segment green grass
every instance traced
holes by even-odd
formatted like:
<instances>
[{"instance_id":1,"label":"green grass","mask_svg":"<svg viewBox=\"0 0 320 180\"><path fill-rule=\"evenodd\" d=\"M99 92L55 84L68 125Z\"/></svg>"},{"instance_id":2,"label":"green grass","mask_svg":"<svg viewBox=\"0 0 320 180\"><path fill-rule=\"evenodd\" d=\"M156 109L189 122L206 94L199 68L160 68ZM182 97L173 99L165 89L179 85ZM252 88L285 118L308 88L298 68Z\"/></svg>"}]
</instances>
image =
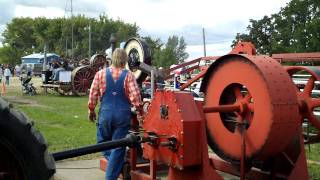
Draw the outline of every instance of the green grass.
<instances>
[{"instance_id":1,"label":"green grass","mask_svg":"<svg viewBox=\"0 0 320 180\"><path fill-rule=\"evenodd\" d=\"M50 152L54 152L97 143L96 142L96 127L95 123L89 122L87 117L88 107L87 109L88 96L79 97L71 96L62 96L56 93L51 92L51 93L45 96L39 86L40 79L33 79L37 88L38 95L34 96L22 95L19 82L14 78L11 86L7 87L7 94L3 97L12 104L17 109L23 112L34 122L35 126L45 137L48 143Z\"/></svg>"},{"instance_id":2,"label":"green grass","mask_svg":"<svg viewBox=\"0 0 320 180\"><path fill-rule=\"evenodd\" d=\"M306 146L305 147L307 158L309 160L308 164L308 168L309 174L310 179L314 179L320 180L320 144L312 144L314 145L310 145L310 148L308 145Z\"/></svg>"},{"instance_id":3,"label":"green grass","mask_svg":"<svg viewBox=\"0 0 320 180\"><path fill-rule=\"evenodd\" d=\"M88 121L87 118L87 97L65 97L57 95L51 95L47 96L41 96L28 97L28 99L35 100L38 105L33 106L27 105L17 105L17 108L27 114L35 123L35 127L41 131L47 139L49 146L49 150L54 151L82 146L95 143L95 124Z\"/></svg>"}]
</instances>

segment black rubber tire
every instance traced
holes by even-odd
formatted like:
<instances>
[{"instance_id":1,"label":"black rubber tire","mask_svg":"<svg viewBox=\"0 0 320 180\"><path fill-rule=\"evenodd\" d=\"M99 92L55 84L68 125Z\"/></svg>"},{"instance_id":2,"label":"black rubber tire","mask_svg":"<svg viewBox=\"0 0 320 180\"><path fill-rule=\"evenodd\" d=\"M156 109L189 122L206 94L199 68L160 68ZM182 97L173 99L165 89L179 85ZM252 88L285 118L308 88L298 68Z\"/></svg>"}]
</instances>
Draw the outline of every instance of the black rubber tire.
<instances>
[{"instance_id":1,"label":"black rubber tire","mask_svg":"<svg viewBox=\"0 0 320 180\"><path fill-rule=\"evenodd\" d=\"M55 162L52 156L48 153L47 149L47 145L46 141L41 133L34 128L32 122L28 121L27 117L22 113L11 108L9 106L4 100L0 98L0 148L2 147L4 149L0 149L0 152L9 152L8 156L12 156L16 160L20 167L16 167L19 171L20 176L17 178L23 180L47 180L51 178L55 172ZM10 162L1 162L2 160L0 158L0 164Z\"/></svg>"},{"instance_id":2,"label":"black rubber tire","mask_svg":"<svg viewBox=\"0 0 320 180\"><path fill-rule=\"evenodd\" d=\"M37 94L36 89L36 88L32 86L31 85L29 94L32 96L36 95Z\"/></svg>"}]
</instances>

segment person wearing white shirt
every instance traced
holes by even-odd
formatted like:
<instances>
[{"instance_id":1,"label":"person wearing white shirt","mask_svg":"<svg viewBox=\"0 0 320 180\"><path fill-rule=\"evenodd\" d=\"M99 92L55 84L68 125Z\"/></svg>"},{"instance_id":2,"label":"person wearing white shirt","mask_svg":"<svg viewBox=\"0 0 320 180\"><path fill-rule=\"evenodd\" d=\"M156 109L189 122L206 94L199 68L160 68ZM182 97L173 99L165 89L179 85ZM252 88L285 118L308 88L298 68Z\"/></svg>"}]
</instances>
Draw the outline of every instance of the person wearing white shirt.
<instances>
[{"instance_id":1,"label":"person wearing white shirt","mask_svg":"<svg viewBox=\"0 0 320 180\"><path fill-rule=\"evenodd\" d=\"M6 79L6 81L5 79L6 85L9 85L10 78L12 75L10 70L8 66L9 65L7 65L4 71L4 75Z\"/></svg>"},{"instance_id":2,"label":"person wearing white shirt","mask_svg":"<svg viewBox=\"0 0 320 180\"><path fill-rule=\"evenodd\" d=\"M20 75L20 67L21 66L17 65L15 67L15 73L18 78Z\"/></svg>"},{"instance_id":3,"label":"person wearing white shirt","mask_svg":"<svg viewBox=\"0 0 320 180\"><path fill-rule=\"evenodd\" d=\"M2 82L3 70L1 65L0 68L0 84Z\"/></svg>"}]
</instances>

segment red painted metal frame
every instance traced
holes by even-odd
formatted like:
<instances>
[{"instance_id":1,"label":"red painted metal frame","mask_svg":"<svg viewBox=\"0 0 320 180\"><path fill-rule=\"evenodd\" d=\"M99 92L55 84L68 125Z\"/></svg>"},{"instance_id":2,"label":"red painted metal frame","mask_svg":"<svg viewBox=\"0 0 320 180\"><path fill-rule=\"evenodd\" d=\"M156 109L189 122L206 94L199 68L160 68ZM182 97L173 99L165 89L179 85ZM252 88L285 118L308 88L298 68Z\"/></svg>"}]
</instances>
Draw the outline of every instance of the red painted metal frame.
<instances>
[{"instance_id":1,"label":"red painted metal frame","mask_svg":"<svg viewBox=\"0 0 320 180\"><path fill-rule=\"evenodd\" d=\"M280 62L299 62L303 61L308 62L319 62L320 60L320 52L315 52L311 53L290 53L276 54L272 54L272 58Z\"/></svg>"},{"instance_id":2,"label":"red painted metal frame","mask_svg":"<svg viewBox=\"0 0 320 180\"><path fill-rule=\"evenodd\" d=\"M196 69L201 69L200 65L200 61L204 60L207 61L213 61L219 58L221 56L206 56L208 57L203 57L192 60L178 65L172 68L164 70L163 72L165 75L165 79L169 79L173 77L175 75L171 73L178 69L186 67L190 65L193 65L185 69L180 72L181 74L185 73L190 72Z\"/></svg>"}]
</instances>

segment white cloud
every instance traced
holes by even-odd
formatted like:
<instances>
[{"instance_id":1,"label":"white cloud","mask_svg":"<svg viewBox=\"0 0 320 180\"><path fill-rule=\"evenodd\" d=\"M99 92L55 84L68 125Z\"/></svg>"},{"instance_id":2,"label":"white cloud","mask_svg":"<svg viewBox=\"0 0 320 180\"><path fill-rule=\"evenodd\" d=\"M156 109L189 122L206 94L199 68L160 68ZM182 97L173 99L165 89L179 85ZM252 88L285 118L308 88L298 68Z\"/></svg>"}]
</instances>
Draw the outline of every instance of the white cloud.
<instances>
[{"instance_id":1,"label":"white cloud","mask_svg":"<svg viewBox=\"0 0 320 180\"><path fill-rule=\"evenodd\" d=\"M214 48L212 51L218 54L221 52L229 52L231 43L237 32L244 32L249 23L249 19L258 19L266 15L279 12L280 8L285 6L290 0L244 0L240 1L230 0L200 0L196 1L186 0L109 0L73 0L73 8L74 14L82 14L92 17L98 17L102 12L114 19L121 19L126 22L135 23L141 28L141 35L150 35L155 38L160 38L165 42L170 35L183 36L189 45L187 49L191 56L203 54L202 52L202 27L206 28L206 38L208 45L207 49ZM44 16L49 18L62 17L68 14L65 10L70 10L70 0L11 0L0 0L0 26L6 23L13 17L33 17Z\"/></svg>"},{"instance_id":2,"label":"white cloud","mask_svg":"<svg viewBox=\"0 0 320 180\"><path fill-rule=\"evenodd\" d=\"M15 17L29 17L33 18L38 17L46 17L50 18L63 17L64 15L64 10L61 9L56 7L41 7L27 6L17 5L15 9Z\"/></svg>"},{"instance_id":3,"label":"white cloud","mask_svg":"<svg viewBox=\"0 0 320 180\"><path fill-rule=\"evenodd\" d=\"M119 17L122 19L132 22L136 22L146 30L174 30L191 24L194 25L200 25L204 27L212 27L218 24L223 24L232 21L239 20L244 22L248 22L249 18L261 18L262 16L274 13L280 10L280 7L284 6L289 0L244 0L240 1L228 0L200 0L196 1L180 0L161 0L157 1L143 0L130 1L126 0L110 0L105 2L107 9L107 14L115 18Z\"/></svg>"},{"instance_id":4,"label":"white cloud","mask_svg":"<svg viewBox=\"0 0 320 180\"><path fill-rule=\"evenodd\" d=\"M209 56L220 56L228 53L231 51L230 42L222 42L220 43L210 44L206 44L206 55ZM204 50L203 45L189 45L186 50L189 54L189 56L188 60L194 59L199 57L203 57L204 55Z\"/></svg>"},{"instance_id":5,"label":"white cloud","mask_svg":"<svg viewBox=\"0 0 320 180\"><path fill-rule=\"evenodd\" d=\"M279 12L281 7L284 7L289 0L244 0L240 1L228 0L200 0L196 1L182 0L138 0L134 1L122 0L110 0L105 2L107 9L107 14L113 18L119 18L132 23L137 23L141 28L141 35L150 35L154 37L160 38L165 42L170 35L183 36L189 45L187 50L191 57L203 56L202 37L202 28L204 27L206 31L206 38L208 55L221 55L230 51L230 45L237 32L244 33L249 23L249 19L259 19L266 15Z\"/></svg>"}]
</instances>

